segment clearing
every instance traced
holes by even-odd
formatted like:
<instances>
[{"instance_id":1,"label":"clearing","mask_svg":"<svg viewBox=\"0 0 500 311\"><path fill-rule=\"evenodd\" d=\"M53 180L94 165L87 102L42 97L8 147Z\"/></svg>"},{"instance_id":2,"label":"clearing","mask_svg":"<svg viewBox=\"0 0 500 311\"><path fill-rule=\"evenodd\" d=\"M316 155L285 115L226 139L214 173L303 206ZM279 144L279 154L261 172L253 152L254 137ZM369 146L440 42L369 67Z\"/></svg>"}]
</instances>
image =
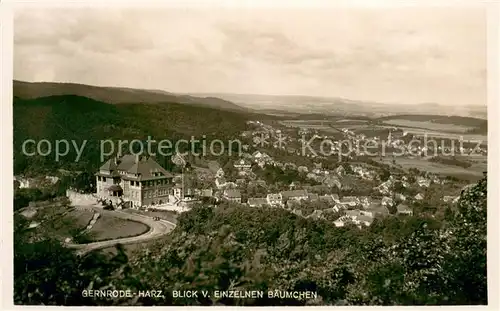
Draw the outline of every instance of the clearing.
<instances>
[{"instance_id":1,"label":"clearing","mask_svg":"<svg viewBox=\"0 0 500 311\"><path fill-rule=\"evenodd\" d=\"M105 214L101 214L101 217L97 221L89 232L90 236L93 241L102 241L128 237L137 236L148 232L150 228L146 225L142 223L130 220L127 220Z\"/></svg>"}]
</instances>

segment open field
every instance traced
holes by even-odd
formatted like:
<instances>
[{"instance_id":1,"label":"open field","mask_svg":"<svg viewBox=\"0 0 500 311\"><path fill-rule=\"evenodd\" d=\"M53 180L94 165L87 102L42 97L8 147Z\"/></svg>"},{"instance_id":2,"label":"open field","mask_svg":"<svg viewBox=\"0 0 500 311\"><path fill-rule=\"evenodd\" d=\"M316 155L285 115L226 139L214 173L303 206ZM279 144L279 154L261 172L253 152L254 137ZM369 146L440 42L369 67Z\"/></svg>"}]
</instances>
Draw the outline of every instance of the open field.
<instances>
[{"instance_id":1,"label":"open field","mask_svg":"<svg viewBox=\"0 0 500 311\"><path fill-rule=\"evenodd\" d=\"M426 171L432 173L446 176L450 176L474 180L481 178L483 175L483 171L486 171L487 167L484 162L476 162L470 167L466 169L458 166L447 165L440 163L432 162L425 158L417 158L399 157L395 157L396 165L401 165L403 169L408 170L411 168L415 168L421 171ZM392 157L383 157L381 162L378 158L373 160L387 164L392 165Z\"/></svg>"},{"instance_id":2,"label":"open field","mask_svg":"<svg viewBox=\"0 0 500 311\"><path fill-rule=\"evenodd\" d=\"M337 120L336 123L343 124L348 124L346 123L355 124L364 124L368 122L367 120L363 120L349 119L340 119L342 120Z\"/></svg>"},{"instance_id":3,"label":"open field","mask_svg":"<svg viewBox=\"0 0 500 311\"><path fill-rule=\"evenodd\" d=\"M89 232L91 236L94 241L101 241L135 236L143 234L149 231L149 227L144 224L135 221L116 218L112 216L108 215L101 215L93 227Z\"/></svg>"},{"instance_id":4,"label":"open field","mask_svg":"<svg viewBox=\"0 0 500 311\"><path fill-rule=\"evenodd\" d=\"M398 127L409 134L416 135L414 136L421 137L427 134L427 137L434 137L439 138L454 139L458 141L461 139L464 141L475 142L475 143L482 142L485 144L487 143L487 135L475 134L459 133L461 134L455 133L447 133L434 130L422 129L414 128ZM387 128L392 128L392 126L384 126Z\"/></svg>"},{"instance_id":5,"label":"open field","mask_svg":"<svg viewBox=\"0 0 500 311\"><path fill-rule=\"evenodd\" d=\"M437 123L429 121L419 121L400 119L391 119L384 122L386 124L399 126L406 127L410 127L426 129L431 129L437 131L449 132L454 133L464 133L468 131L473 129L474 127L460 125L452 124L447 124Z\"/></svg>"}]
</instances>

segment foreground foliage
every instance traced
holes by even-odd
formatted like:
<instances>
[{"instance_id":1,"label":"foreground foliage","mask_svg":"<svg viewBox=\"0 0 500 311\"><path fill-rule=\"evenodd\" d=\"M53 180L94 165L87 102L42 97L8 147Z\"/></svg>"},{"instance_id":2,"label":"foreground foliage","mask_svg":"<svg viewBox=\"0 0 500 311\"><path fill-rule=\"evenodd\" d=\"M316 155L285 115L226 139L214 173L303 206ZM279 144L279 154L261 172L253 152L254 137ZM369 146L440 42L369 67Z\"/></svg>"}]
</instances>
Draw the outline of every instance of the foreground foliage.
<instances>
[{"instance_id":1,"label":"foreground foliage","mask_svg":"<svg viewBox=\"0 0 500 311\"><path fill-rule=\"evenodd\" d=\"M111 258L95 253L80 259L54 241L45 240L34 243L22 243L27 236L20 221L16 231L15 256L15 302L26 304L69 304L202 305L390 305L487 304L486 269L486 209L487 185L486 178L462 194L457 211L443 219L408 217L392 217L376 220L369 228L359 229L355 227L337 228L325 221L305 219L281 209L252 208L223 204L215 208L200 206L180 216L177 227L167 239L157 242L129 259L122 250ZM216 299L212 297L184 298L171 298L171 290L229 290L262 290L315 291L319 298L315 300L270 299L266 295L261 299ZM93 298L82 298L81 291L86 288L97 289L164 290L165 298L136 297L132 299L101 300Z\"/></svg>"}]
</instances>

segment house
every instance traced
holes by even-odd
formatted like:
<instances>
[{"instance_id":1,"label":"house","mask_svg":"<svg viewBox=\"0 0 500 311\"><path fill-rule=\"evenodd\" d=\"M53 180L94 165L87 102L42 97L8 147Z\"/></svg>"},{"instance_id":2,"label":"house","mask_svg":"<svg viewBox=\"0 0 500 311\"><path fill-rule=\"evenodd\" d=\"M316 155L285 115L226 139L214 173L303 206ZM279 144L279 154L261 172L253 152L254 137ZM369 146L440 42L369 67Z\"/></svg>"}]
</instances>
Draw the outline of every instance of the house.
<instances>
[{"instance_id":1,"label":"house","mask_svg":"<svg viewBox=\"0 0 500 311\"><path fill-rule=\"evenodd\" d=\"M199 191L199 196L202 197L212 197L213 195L213 189L209 188L211 189L203 189Z\"/></svg>"},{"instance_id":2,"label":"house","mask_svg":"<svg viewBox=\"0 0 500 311\"><path fill-rule=\"evenodd\" d=\"M324 178L322 182L323 184L329 187L336 187L339 189L343 188L342 187L342 185L338 178L333 176L328 176Z\"/></svg>"},{"instance_id":3,"label":"house","mask_svg":"<svg viewBox=\"0 0 500 311\"><path fill-rule=\"evenodd\" d=\"M370 201L369 197L365 196L359 196L358 199L361 205L363 205L363 207L365 207L369 206L371 202Z\"/></svg>"},{"instance_id":4,"label":"house","mask_svg":"<svg viewBox=\"0 0 500 311\"><path fill-rule=\"evenodd\" d=\"M274 206L282 206L283 204L283 198L281 193L277 193L275 194L268 194L266 198L269 205Z\"/></svg>"},{"instance_id":5,"label":"house","mask_svg":"<svg viewBox=\"0 0 500 311\"><path fill-rule=\"evenodd\" d=\"M219 168L216 173L216 178L219 178L224 177L225 174L223 169L221 168Z\"/></svg>"},{"instance_id":6,"label":"house","mask_svg":"<svg viewBox=\"0 0 500 311\"><path fill-rule=\"evenodd\" d=\"M226 189L223 194L223 198L227 200L232 202L241 203L241 195L240 190L236 189Z\"/></svg>"},{"instance_id":7,"label":"house","mask_svg":"<svg viewBox=\"0 0 500 311\"><path fill-rule=\"evenodd\" d=\"M21 188L30 188L32 186L31 181L30 179L21 177L14 176L14 181L18 183L20 189Z\"/></svg>"},{"instance_id":8,"label":"house","mask_svg":"<svg viewBox=\"0 0 500 311\"><path fill-rule=\"evenodd\" d=\"M246 175L246 174L250 169L251 171L251 163L249 162L245 159L240 159L240 160L236 162L233 164L236 169L238 169L238 174L241 175Z\"/></svg>"},{"instance_id":9,"label":"house","mask_svg":"<svg viewBox=\"0 0 500 311\"><path fill-rule=\"evenodd\" d=\"M312 194L308 194L308 199L311 201L317 201L319 200L319 196L318 194L310 193Z\"/></svg>"},{"instance_id":10,"label":"house","mask_svg":"<svg viewBox=\"0 0 500 311\"><path fill-rule=\"evenodd\" d=\"M317 175L319 175L323 174L323 171L320 169L315 168L315 170L314 168L311 172Z\"/></svg>"},{"instance_id":11,"label":"house","mask_svg":"<svg viewBox=\"0 0 500 311\"><path fill-rule=\"evenodd\" d=\"M268 204L268 202L266 198L248 198L248 200L247 204L251 207L260 207Z\"/></svg>"},{"instance_id":12,"label":"house","mask_svg":"<svg viewBox=\"0 0 500 311\"><path fill-rule=\"evenodd\" d=\"M344 175L345 174L345 170L343 166L342 165L338 166L335 170L335 173L340 176Z\"/></svg>"},{"instance_id":13,"label":"house","mask_svg":"<svg viewBox=\"0 0 500 311\"><path fill-rule=\"evenodd\" d=\"M132 206L137 208L143 206L167 203L173 187L173 175L158 164L153 157L141 157L138 155L123 155L125 156L112 158L104 163L96 174L96 181L97 195L106 198L120 198L126 202L130 202Z\"/></svg>"},{"instance_id":14,"label":"house","mask_svg":"<svg viewBox=\"0 0 500 311\"><path fill-rule=\"evenodd\" d=\"M340 201L341 204L347 205L351 207L354 207L361 203L360 202L358 198L353 196L345 196L347 197L343 197Z\"/></svg>"},{"instance_id":15,"label":"house","mask_svg":"<svg viewBox=\"0 0 500 311\"><path fill-rule=\"evenodd\" d=\"M257 186L266 187L266 182L264 180L258 179L259 180L255 180L255 185Z\"/></svg>"},{"instance_id":16,"label":"house","mask_svg":"<svg viewBox=\"0 0 500 311\"><path fill-rule=\"evenodd\" d=\"M45 176L45 179L51 183L51 184L55 184L59 181L59 177L53 176Z\"/></svg>"},{"instance_id":17,"label":"house","mask_svg":"<svg viewBox=\"0 0 500 311\"><path fill-rule=\"evenodd\" d=\"M324 217L322 217L323 211L321 210L314 210L311 214L306 217L307 218L311 218L316 220Z\"/></svg>"},{"instance_id":18,"label":"house","mask_svg":"<svg viewBox=\"0 0 500 311\"><path fill-rule=\"evenodd\" d=\"M238 178L240 179L236 179L235 182L238 186L241 186L245 184L246 182L246 180L242 178Z\"/></svg>"},{"instance_id":19,"label":"house","mask_svg":"<svg viewBox=\"0 0 500 311\"><path fill-rule=\"evenodd\" d=\"M263 156L263 155L260 151L256 151L252 154L252 158L255 160L261 159Z\"/></svg>"},{"instance_id":20,"label":"house","mask_svg":"<svg viewBox=\"0 0 500 311\"><path fill-rule=\"evenodd\" d=\"M308 199L308 195L307 191L303 190L290 190L288 191L283 191L281 194L283 198L284 201L288 201L292 200L297 201L306 200Z\"/></svg>"},{"instance_id":21,"label":"house","mask_svg":"<svg viewBox=\"0 0 500 311\"><path fill-rule=\"evenodd\" d=\"M397 214L400 215L413 215L413 210L411 208L404 204L399 204L397 207Z\"/></svg>"},{"instance_id":22,"label":"house","mask_svg":"<svg viewBox=\"0 0 500 311\"><path fill-rule=\"evenodd\" d=\"M423 194L419 193L416 195L415 195L414 199L417 200L423 200L424 198Z\"/></svg>"},{"instance_id":23,"label":"house","mask_svg":"<svg viewBox=\"0 0 500 311\"><path fill-rule=\"evenodd\" d=\"M337 194L331 194L332 199L336 202L338 203L340 202L339 195Z\"/></svg>"},{"instance_id":24,"label":"house","mask_svg":"<svg viewBox=\"0 0 500 311\"><path fill-rule=\"evenodd\" d=\"M335 206L334 206L337 211L343 210L347 210L350 206L346 204L338 203L336 203Z\"/></svg>"},{"instance_id":25,"label":"house","mask_svg":"<svg viewBox=\"0 0 500 311\"><path fill-rule=\"evenodd\" d=\"M383 183L378 186L374 188L376 190L380 192L378 193L384 194L386 195L390 193L390 190L388 185L386 184L388 183Z\"/></svg>"},{"instance_id":26,"label":"house","mask_svg":"<svg viewBox=\"0 0 500 311\"><path fill-rule=\"evenodd\" d=\"M355 218L355 222L359 224L362 224L366 226L370 226L373 223L374 219L375 218L365 215L360 215Z\"/></svg>"},{"instance_id":27,"label":"house","mask_svg":"<svg viewBox=\"0 0 500 311\"><path fill-rule=\"evenodd\" d=\"M296 182L291 182L289 185L289 190L294 190L298 185L298 183Z\"/></svg>"},{"instance_id":28,"label":"house","mask_svg":"<svg viewBox=\"0 0 500 311\"><path fill-rule=\"evenodd\" d=\"M427 179L423 177L419 177L417 180L417 184L421 187L429 187L430 185L430 180Z\"/></svg>"},{"instance_id":29,"label":"house","mask_svg":"<svg viewBox=\"0 0 500 311\"><path fill-rule=\"evenodd\" d=\"M386 206L390 206L394 205L394 202L392 198L388 197L383 197L381 201L381 203L382 205L388 207Z\"/></svg>"},{"instance_id":30,"label":"house","mask_svg":"<svg viewBox=\"0 0 500 311\"><path fill-rule=\"evenodd\" d=\"M350 218L344 216L342 217L341 217L333 222L336 227L343 227L346 223L351 221Z\"/></svg>"},{"instance_id":31,"label":"house","mask_svg":"<svg viewBox=\"0 0 500 311\"><path fill-rule=\"evenodd\" d=\"M298 172L301 173L308 173L309 171L307 167L305 166L299 166L297 169Z\"/></svg>"},{"instance_id":32,"label":"house","mask_svg":"<svg viewBox=\"0 0 500 311\"><path fill-rule=\"evenodd\" d=\"M307 173L306 178L309 179L317 181L319 178L319 176L313 173Z\"/></svg>"},{"instance_id":33,"label":"house","mask_svg":"<svg viewBox=\"0 0 500 311\"><path fill-rule=\"evenodd\" d=\"M344 213L344 215L351 218L352 219L353 219L361 215L362 215L360 210L346 210Z\"/></svg>"},{"instance_id":34,"label":"house","mask_svg":"<svg viewBox=\"0 0 500 311\"><path fill-rule=\"evenodd\" d=\"M319 199L320 201L325 203L329 205L333 205L337 202L333 199L332 195L322 195L324 196L319 196Z\"/></svg>"},{"instance_id":35,"label":"house","mask_svg":"<svg viewBox=\"0 0 500 311\"><path fill-rule=\"evenodd\" d=\"M367 215L373 217L380 216L384 217L389 215L390 214L388 208L385 206L379 203L373 203L369 205L371 206L366 207L364 211L363 212L364 215Z\"/></svg>"}]
</instances>

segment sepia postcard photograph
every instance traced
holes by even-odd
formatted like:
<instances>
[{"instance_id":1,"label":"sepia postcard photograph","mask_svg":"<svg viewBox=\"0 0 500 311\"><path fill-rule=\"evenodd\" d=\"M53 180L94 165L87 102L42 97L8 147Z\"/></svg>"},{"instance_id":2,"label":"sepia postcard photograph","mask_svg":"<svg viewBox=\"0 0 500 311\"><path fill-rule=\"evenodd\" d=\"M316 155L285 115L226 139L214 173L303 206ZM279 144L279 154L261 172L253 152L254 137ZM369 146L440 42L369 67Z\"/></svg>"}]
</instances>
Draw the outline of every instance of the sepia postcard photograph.
<instances>
[{"instance_id":1,"label":"sepia postcard photograph","mask_svg":"<svg viewBox=\"0 0 500 311\"><path fill-rule=\"evenodd\" d=\"M13 264L12 303L17 306L427 306L489 305L492 293L487 264L487 202L489 137L488 112L490 5L480 2L467 6L255 6L85 6L14 6L12 19L12 65L7 102L12 130L12 155L6 161L12 165L13 187L6 202L12 202L12 252L3 252Z\"/></svg>"}]
</instances>

